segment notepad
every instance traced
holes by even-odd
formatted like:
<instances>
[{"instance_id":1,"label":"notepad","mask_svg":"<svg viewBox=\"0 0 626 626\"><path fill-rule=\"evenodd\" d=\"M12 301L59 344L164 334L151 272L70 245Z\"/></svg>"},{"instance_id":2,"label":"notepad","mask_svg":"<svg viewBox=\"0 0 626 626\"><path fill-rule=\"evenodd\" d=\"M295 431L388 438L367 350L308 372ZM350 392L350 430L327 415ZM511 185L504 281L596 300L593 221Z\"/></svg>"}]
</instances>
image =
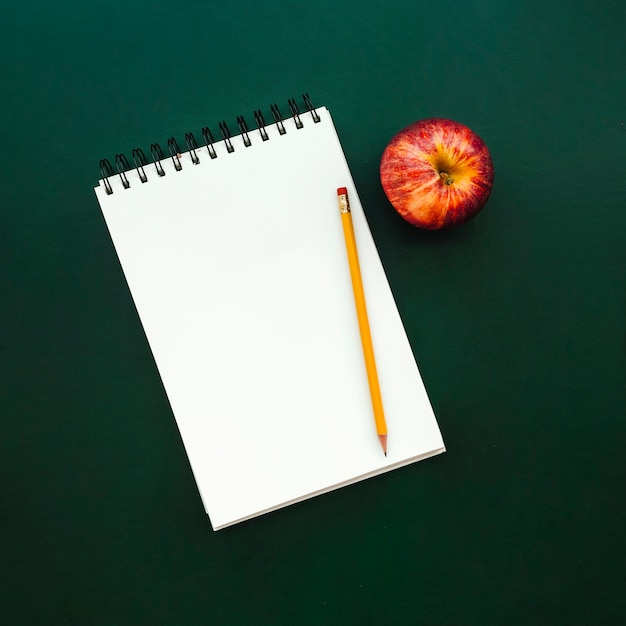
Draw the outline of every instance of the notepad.
<instances>
[{"instance_id":1,"label":"notepad","mask_svg":"<svg viewBox=\"0 0 626 626\"><path fill-rule=\"evenodd\" d=\"M328 108L311 106L307 96L301 113L292 100L286 116L274 105L270 124L261 111L255 112L256 127L249 130L245 118L238 118L238 132L232 135L226 123L220 124L220 140L205 126L200 143L188 132L184 151L173 138L165 151L153 143L149 162L142 150L133 151L133 164L118 154L116 172L105 160L96 194L182 438L205 510L214 531L440 453L446 449ZM388 430L388 453L383 455L376 433L337 199L337 187L348 189Z\"/></svg>"}]
</instances>

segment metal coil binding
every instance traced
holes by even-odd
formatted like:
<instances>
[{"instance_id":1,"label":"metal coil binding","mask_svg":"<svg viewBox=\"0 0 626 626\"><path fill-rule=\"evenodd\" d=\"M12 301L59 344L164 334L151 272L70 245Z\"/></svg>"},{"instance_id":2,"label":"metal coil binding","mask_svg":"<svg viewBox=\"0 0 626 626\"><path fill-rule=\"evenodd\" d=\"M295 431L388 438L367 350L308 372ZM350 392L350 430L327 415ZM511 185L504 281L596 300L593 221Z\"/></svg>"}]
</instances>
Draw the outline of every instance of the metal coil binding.
<instances>
[{"instance_id":1,"label":"metal coil binding","mask_svg":"<svg viewBox=\"0 0 626 626\"><path fill-rule=\"evenodd\" d=\"M180 153L180 149L176 140L174 137L168 138L168 148L176 171L182 171L182 165L180 159L181 155Z\"/></svg>"},{"instance_id":2,"label":"metal coil binding","mask_svg":"<svg viewBox=\"0 0 626 626\"><path fill-rule=\"evenodd\" d=\"M245 147L251 147L251 141L249 137L247 125L243 116L238 116L237 121Z\"/></svg>"},{"instance_id":3,"label":"metal coil binding","mask_svg":"<svg viewBox=\"0 0 626 626\"><path fill-rule=\"evenodd\" d=\"M165 158L165 156L159 144L157 143L153 143L150 148L155 167L158 175L161 176L165 176L165 172L161 163L161 160Z\"/></svg>"},{"instance_id":4,"label":"metal coil binding","mask_svg":"<svg viewBox=\"0 0 626 626\"><path fill-rule=\"evenodd\" d=\"M141 148L136 148L132 150L132 155L135 165L135 167L139 175L141 182L143 183L147 182L147 175L145 174L144 165L147 165L147 160L143 151Z\"/></svg>"},{"instance_id":5,"label":"metal coil binding","mask_svg":"<svg viewBox=\"0 0 626 626\"><path fill-rule=\"evenodd\" d=\"M113 169L110 163L107 159L102 159L100 162L100 170L104 184L107 195L111 195L113 192L109 179L114 173Z\"/></svg>"},{"instance_id":6,"label":"metal coil binding","mask_svg":"<svg viewBox=\"0 0 626 626\"><path fill-rule=\"evenodd\" d=\"M200 161L196 151L198 148L198 146L193 133L189 132L185 134L185 138L193 164L197 165Z\"/></svg>"},{"instance_id":7,"label":"metal coil binding","mask_svg":"<svg viewBox=\"0 0 626 626\"><path fill-rule=\"evenodd\" d=\"M304 126L300 118L298 108L296 103L294 99L290 98L288 101L289 106L297 129L300 129Z\"/></svg>"},{"instance_id":8,"label":"metal coil binding","mask_svg":"<svg viewBox=\"0 0 626 626\"><path fill-rule=\"evenodd\" d=\"M254 113L255 119L262 141L270 140L265 127L266 125L261 111L257 109Z\"/></svg>"},{"instance_id":9,"label":"metal coil binding","mask_svg":"<svg viewBox=\"0 0 626 626\"><path fill-rule=\"evenodd\" d=\"M309 94L305 93L302 97L306 107L309 112L311 113L314 123L320 122L321 120L312 103Z\"/></svg>"},{"instance_id":10,"label":"metal coil binding","mask_svg":"<svg viewBox=\"0 0 626 626\"><path fill-rule=\"evenodd\" d=\"M115 156L116 167L124 189L129 189L130 185L125 173L129 168L130 170L130 165L125 155L120 153Z\"/></svg>"},{"instance_id":11,"label":"metal coil binding","mask_svg":"<svg viewBox=\"0 0 626 626\"><path fill-rule=\"evenodd\" d=\"M217 154L213 145L215 141L211 131L208 127L204 127L201 131L204 139L211 159L217 158Z\"/></svg>"},{"instance_id":12,"label":"metal coil binding","mask_svg":"<svg viewBox=\"0 0 626 626\"><path fill-rule=\"evenodd\" d=\"M220 121L219 126L223 139L227 149L227 152L230 153L234 152L234 148L231 141L231 137L230 132L227 125L225 121Z\"/></svg>"},{"instance_id":13,"label":"metal coil binding","mask_svg":"<svg viewBox=\"0 0 626 626\"><path fill-rule=\"evenodd\" d=\"M283 123L283 119L279 109L276 104L271 104L271 110L272 114L280 135L284 135L286 132L286 130Z\"/></svg>"},{"instance_id":14,"label":"metal coil binding","mask_svg":"<svg viewBox=\"0 0 626 626\"><path fill-rule=\"evenodd\" d=\"M130 188L131 183L126 173L132 169L136 171L141 183L147 183L148 177L145 168L149 163L141 147L132 150L133 168L122 152L115 156L115 171L108 159L101 159L100 164L101 178L106 194L110 195L114 193L110 178L118 174L124 190ZM166 157L158 143L151 143L150 148L152 162L159 177L165 176L166 172L162 162ZM183 170L182 156L176 137L170 137L167 142L170 157L176 171ZM210 158L215 160L219 156L215 145L216 141L209 127L205 126L200 130ZM200 149L193 133L188 131L185 135L185 140L192 163L196 165L201 162L198 153ZM283 116L277 104L272 104L269 108L279 136L286 134L287 130ZM250 147L254 143L247 123L244 117L239 115L236 120L244 147ZM271 137L267 129L267 124L261 110L256 110L253 114L261 141L268 141ZM289 113L297 129L302 129L305 125L295 98L288 98ZM226 121L220 121L219 128L227 153L235 152L231 134ZM313 105L308 93L303 93L302 98L306 112L310 113L314 123L318 123L322 120Z\"/></svg>"}]
</instances>

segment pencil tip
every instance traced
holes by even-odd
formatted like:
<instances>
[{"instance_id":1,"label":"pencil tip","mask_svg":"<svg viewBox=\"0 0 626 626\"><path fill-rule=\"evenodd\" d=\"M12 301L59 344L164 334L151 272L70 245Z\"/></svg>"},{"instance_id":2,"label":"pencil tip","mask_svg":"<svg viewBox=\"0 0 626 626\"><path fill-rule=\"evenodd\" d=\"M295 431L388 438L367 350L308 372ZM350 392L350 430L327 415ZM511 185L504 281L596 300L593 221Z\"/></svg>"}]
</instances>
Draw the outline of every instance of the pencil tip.
<instances>
[{"instance_id":1,"label":"pencil tip","mask_svg":"<svg viewBox=\"0 0 626 626\"><path fill-rule=\"evenodd\" d=\"M384 453L386 457L387 455L387 436L386 434L382 434L378 436Z\"/></svg>"}]
</instances>

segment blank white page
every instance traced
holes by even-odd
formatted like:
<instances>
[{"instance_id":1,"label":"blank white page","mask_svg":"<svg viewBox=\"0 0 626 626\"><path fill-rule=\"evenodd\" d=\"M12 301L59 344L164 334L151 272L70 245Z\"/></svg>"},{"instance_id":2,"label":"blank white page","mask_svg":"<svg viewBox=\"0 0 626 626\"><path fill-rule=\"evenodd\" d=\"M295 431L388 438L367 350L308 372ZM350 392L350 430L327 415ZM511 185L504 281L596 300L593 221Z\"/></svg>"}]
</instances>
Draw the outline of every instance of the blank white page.
<instances>
[{"instance_id":1,"label":"blank white page","mask_svg":"<svg viewBox=\"0 0 626 626\"><path fill-rule=\"evenodd\" d=\"M177 422L206 511L214 530L445 451L442 438L373 240L328 109L317 108L318 124L309 113L301 115L303 127L298 130L292 117L285 121L286 134L280 135L275 123L266 128L270 140L262 141L258 130L250 131L251 146L245 147L241 135L231 139L235 151L229 154L223 141L215 144L217 158L211 159L206 147L196 151L201 163L193 164L190 152L181 154L182 171L176 171L170 158L161 161L166 175L159 177L153 164L144 167L149 180L142 184L136 169L126 173L130 186L125 190L118 175L109 178L113 194L106 194L103 180L95 190ZM348 189L388 430L388 453L385 457L376 434L336 191L342 185Z\"/></svg>"}]
</instances>

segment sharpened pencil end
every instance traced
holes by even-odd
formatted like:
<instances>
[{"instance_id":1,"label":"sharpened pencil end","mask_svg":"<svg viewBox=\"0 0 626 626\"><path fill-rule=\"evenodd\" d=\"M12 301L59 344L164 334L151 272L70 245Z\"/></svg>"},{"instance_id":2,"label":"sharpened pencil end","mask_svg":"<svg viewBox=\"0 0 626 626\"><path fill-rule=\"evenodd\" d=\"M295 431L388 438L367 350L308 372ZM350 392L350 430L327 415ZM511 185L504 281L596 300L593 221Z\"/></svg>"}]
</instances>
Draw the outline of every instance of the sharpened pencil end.
<instances>
[{"instance_id":1,"label":"sharpened pencil end","mask_svg":"<svg viewBox=\"0 0 626 626\"><path fill-rule=\"evenodd\" d=\"M381 443L382 448L385 455L386 457L387 455L387 434L383 434L378 436Z\"/></svg>"}]
</instances>

